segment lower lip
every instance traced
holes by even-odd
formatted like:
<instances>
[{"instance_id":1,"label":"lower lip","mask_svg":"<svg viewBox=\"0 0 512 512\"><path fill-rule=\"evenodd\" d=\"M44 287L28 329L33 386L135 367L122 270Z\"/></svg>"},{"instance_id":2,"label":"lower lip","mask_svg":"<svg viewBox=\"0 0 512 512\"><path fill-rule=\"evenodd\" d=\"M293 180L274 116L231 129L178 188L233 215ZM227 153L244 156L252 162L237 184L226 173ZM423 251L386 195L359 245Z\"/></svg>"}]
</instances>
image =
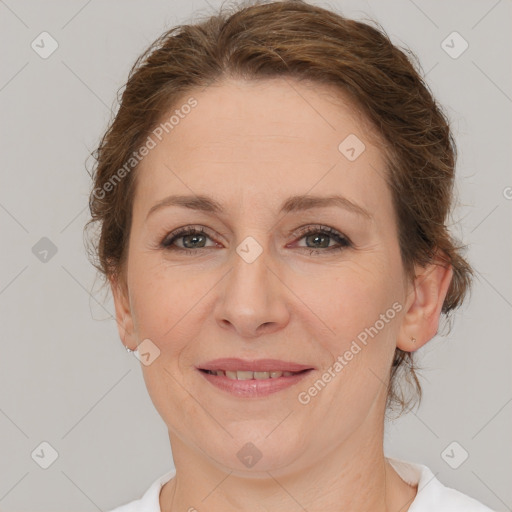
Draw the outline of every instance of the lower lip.
<instances>
[{"instance_id":1,"label":"lower lip","mask_svg":"<svg viewBox=\"0 0 512 512\"><path fill-rule=\"evenodd\" d=\"M249 398L255 398L264 397L277 392L288 388L296 384L309 375L312 370L304 371L291 376L263 379L237 380L222 376L214 375L198 370L201 375L209 382L216 387L233 395L238 397Z\"/></svg>"}]
</instances>

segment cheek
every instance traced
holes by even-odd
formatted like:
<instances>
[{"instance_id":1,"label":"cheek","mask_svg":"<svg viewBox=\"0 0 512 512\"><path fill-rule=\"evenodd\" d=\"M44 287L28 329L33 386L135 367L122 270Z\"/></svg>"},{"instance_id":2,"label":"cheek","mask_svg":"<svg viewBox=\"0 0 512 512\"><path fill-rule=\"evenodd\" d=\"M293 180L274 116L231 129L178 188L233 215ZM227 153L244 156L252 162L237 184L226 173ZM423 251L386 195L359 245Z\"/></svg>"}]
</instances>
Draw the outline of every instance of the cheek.
<instances>
[{"instance_id":1,"label":"cheek","mask_svg":"<svg viewBox=\"0 0 512 512\"><path fill-rule=\"evenodd\" d=\"M172 267L161 262L153 265L148 261L138 260L132 259L131 304L136 333L140 340L147 338L151 339L162 351L177 348L175 343L169 343L169 340L179 340L183 336L190 337L190 319L194 314L194 310L204 293L204 278L191 278L185 274L177 267Z\"/></svg>"},{"instance_id":2,"label":"cheek","mask_svg":"<svg viewBox=\"0 0 512 512\"><path fill-rule=\"evenodd\" d=\"M375 265L372 269L352 266L331 281L329 293L324 293L315 307L321 312L321 319L333 329L329 336L314 338L330 354L330 359L323 367L319 379L326 379L327 384L312 384L317 389L303 390L311 398L311 403L317 414L325 418L326 429L335 432L341 424L352 423L353 427L365 416L376 397L386 389L382 386L387 380L396 342L396 337L400 307L398 288L393 282L392 272L389 265L387 273L379 272L380 265ZM351 410L350 420L346 416L346 410Z\"/></svg>"},{"instance_id":3,"label":"cheek","mask_svg":"<svg viewBox=\"0 0 512 512\"><path fill-rule=\"evenodd\" d=\"M356 337L363 330L373 324L390 308L397 297L396 288L392 283L390 278L391 274L389 265L386 272L379 272L379 265L374 267L351 264L344 268L335 276L330 278L325 288L316 288L315 294L316 298L311 298L311 288L309 292L310 296L320 317L334 332L333 336L344 339Z\"/></svg>"},{"instance_id":4,"label":"cheek","mask_svg":"<svg viewBox=\"0 0 512 512\"><path fill-rule=\"evenodd\" d=\"M395 348L401 307L398 283L399 279L394 273L395 268L387 264L384 268L382 263L363 266L352 264L331 280L328 290L321 295L317 292L318 302L313 308L320 312L320 317L332 330L328 336L317 338L317 342L330 354L325 370L337 376L333 380L334 384L326 394L326 403L333 402L360 407L367 406L362 397L366 395L368 400L378 392L383 382L387 380L389 369Z\"/></svg>"},{"instance_id":5,"label":"cheek","mask_svg":"<svg viewBox=\"0 0 512 512\"><path fill-rule=\"evenodd\" d=\"M198 413L182 381L183 364L189 359L188 355L193 348L193 341L200 333L201 323L195 320L205 306L200 299L205 295L204 282L207 276L190 278L187 274L177 268L161 263L153 265L148 261L140 261L142 271L137 271L134 258L132 272L132 290L133 294L132 309L136 325L136 334L139 342L149 338L156 347L157 357L148 365L141 366L148 393L156 409L167 424L183 430L182 424L187 422L182 419Z\"/></svg>"}]
</instances>

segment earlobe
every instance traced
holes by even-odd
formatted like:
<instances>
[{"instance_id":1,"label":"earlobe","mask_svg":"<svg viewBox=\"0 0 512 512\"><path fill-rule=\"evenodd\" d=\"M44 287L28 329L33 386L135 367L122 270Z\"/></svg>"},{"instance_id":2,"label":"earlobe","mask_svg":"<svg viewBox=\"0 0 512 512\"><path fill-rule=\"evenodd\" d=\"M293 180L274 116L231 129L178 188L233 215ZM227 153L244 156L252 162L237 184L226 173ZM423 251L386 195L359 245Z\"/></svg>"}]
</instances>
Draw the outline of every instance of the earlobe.
<instances>
[{"instance_id":1,"label":"earlobe","mask_svg":"<svg viewBox=\"0 0 512 512\"><path fill-rule=\"evenodd\" d=\"M407 296L405 313L397 340L397 347L404 351L411 352L416 350L424 345L436 335L443 304L453 276L453 267L449 264L439 262L430 264L425 267L418 267L415 279L410 288Z\"/></svg>"},{"instance_id":2,"label":"earlobe","mask_svg":"<svg viewBox=\"0 0 512 512\"><path fill-rule=\"evenodd\" d=\"M134 329L127 286L120 281L118 276L110 276L109 280L115 307L115 318L120 338L125 347L133 351L137 349L137 345L134 333Z\"/></svg>"}]
</instances>

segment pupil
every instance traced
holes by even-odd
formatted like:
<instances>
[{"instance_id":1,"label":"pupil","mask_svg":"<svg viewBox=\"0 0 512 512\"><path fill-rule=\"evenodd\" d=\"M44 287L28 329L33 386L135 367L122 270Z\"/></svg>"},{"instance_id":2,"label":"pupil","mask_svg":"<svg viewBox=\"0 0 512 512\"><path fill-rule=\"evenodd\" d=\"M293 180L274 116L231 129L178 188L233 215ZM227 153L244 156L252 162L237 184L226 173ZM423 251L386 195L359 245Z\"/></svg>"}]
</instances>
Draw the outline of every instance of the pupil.
<instances>
[{"instance_id":1,"label":"pupil","mask_svg":"<svg viewBox=\"0 0 512 512\"><path fill-rule=\"evenodd\" d=\"M191 234L193 235L188 235L183 238L184 244L184 246L188 248L192 247L197 247L195 244L196 240L201 238L205 239L204 235L203 235ZM188 242L192 240L192 244L193 245L189 246ZM201 248L205 245L200 245Z\"/></svg>"},{"instance_id":2,"label":"pupil","mask_svg":"<svg viewBox=\"0 0 512 512\"><path fill-rule=\"evenodd\" d=\"M316 247L328 247L328 239L329 237L325 235L312 235L306 238L311 238L315 240L315 242L318 240L322 240L325 242L327 239L327 244L316 245Z\"/></svg>"}]
</instances>

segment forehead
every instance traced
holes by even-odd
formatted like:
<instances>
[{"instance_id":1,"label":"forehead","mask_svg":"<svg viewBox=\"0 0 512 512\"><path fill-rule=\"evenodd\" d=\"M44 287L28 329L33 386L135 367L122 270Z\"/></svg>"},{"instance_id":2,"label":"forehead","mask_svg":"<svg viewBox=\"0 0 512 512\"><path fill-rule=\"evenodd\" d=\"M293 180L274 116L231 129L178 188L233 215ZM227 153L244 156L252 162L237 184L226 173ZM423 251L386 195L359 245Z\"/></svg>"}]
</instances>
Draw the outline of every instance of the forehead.
<instances>
[{"instance_id":1,"label":"forehead","mask_svg":"<svg viewBox=\"0 0 512 512\"><path fill-rule=\"evenodd\" d=\"M384 157L380 149L378 135L351 101L332 87L280 78L254 81L230 80L185 94L162 119L163 124L174 115L172 124L167 122L167 129L161 130L160 140L155 137L156 145L143 160L138 169L136 203L158 200L167 194L184 193L204 193L229 198L230 191L268 201L280 201L280 195L304 194L313 188L315 193L339 191L365 202L363 194L376 201L383 184ZM193 108L183 106L192 104L191 99L196 103Z\"/></svg>"},{"instance_id":2,"label":"forehead","mask_svg":"<svg viewBox=\"0 0 512 512\"><path fill-rule=\"evenodd\" d=\"M283 150L288 149L296 154L301 154L315 158L301 143L306 138L318 152L339 156L338 141L351 132L375 144L376 135L370 124L345 93L330 86L308 82L301 82L284 77L267 80L248 81L242 80L230 80L198 90L181 98L173 108L179 111L192 96L198 103L172 130L175 145L181 145L186 150L196 149L206 152L229 146L232 155L243 159L247 151L257 152L260 159L262 146L272 150L276 144ZM236 146L243 140L243 145Z\"/></svg>"}]
</instances>

